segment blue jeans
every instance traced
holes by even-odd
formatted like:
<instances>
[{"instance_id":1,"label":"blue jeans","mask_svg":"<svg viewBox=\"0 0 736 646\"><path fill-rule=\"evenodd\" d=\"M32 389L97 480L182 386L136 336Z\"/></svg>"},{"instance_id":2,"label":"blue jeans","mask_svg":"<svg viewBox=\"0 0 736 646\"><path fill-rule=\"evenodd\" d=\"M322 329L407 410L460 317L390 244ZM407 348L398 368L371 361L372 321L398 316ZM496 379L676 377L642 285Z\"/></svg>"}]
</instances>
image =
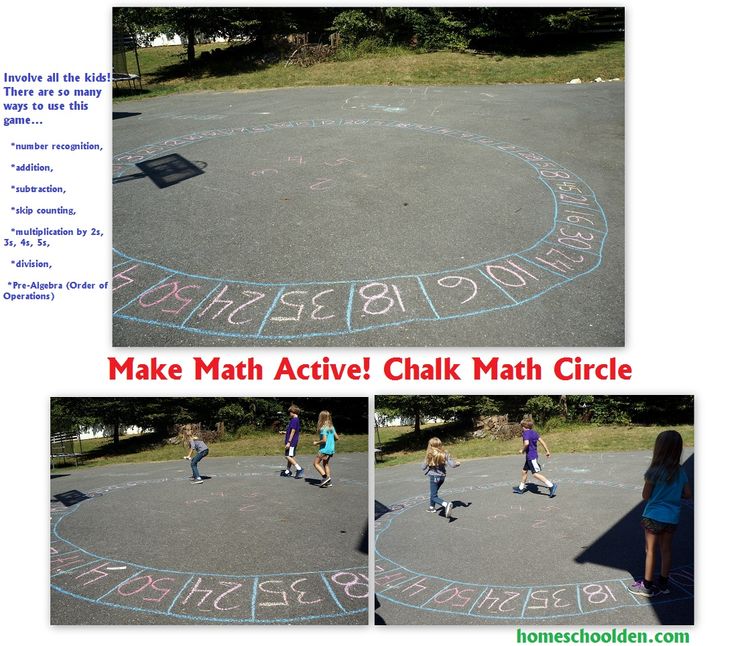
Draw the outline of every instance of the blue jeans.
<instances>
[{"instance_id":1,"label":"blue jeans","mask_svg":"<svg viewBox=\"0 0 736 646\"><path fill-rule=\"evenodd\" d=\"M445 476L429 476L430 490L430 506L441 506L445 502L438 494L440 488L445 480Z\"/></svg>"},{"instance_id":2,"label":"blue jeans","mask_svg":"<svg viewBox=\"0 0 736 646\"><path fill-rule=\"evenodd\" d=\"M200 452L199 452L193 457L191 461L191 465L193 477L197 479L201 479L201 477L197 465L199 461L208 455L209 450L206 449Z\"/></svg>"}]
</instances>

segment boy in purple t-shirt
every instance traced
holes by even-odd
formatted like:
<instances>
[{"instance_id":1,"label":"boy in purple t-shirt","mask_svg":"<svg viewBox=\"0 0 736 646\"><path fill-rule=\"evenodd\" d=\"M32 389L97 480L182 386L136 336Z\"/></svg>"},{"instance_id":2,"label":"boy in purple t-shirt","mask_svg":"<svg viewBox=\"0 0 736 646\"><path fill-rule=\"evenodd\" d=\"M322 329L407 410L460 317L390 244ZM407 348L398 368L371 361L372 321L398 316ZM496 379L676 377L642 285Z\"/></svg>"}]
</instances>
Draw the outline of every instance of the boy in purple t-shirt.
<instances>
[{"instance_id":1,"label":"boy in purple t-shirt","mask_svg":"<svg viewBox=\"0 0 736 646\"><path fill-rule=\"evenodd\" d=\"M532 422L525 420L521 422L523 446L518 453L525 453L525 463L523 467L521 481L519 486L513 488L514 493L521 494L526 493L526 484L529 472L549 489L549 497L555 497L558 485L548 480L541 472L541 468L538 462L538 454L537 443L541 443L546 453L546 457L550 457L550 452L546 444L539 434L534 430Z\"/></svg>"},{"instance_id":2,"label":"boy in purple t-shirt","mask_svg":"<svg viewBox=\"0 0 736 646\"><path fill-rule=\"evenodd\" d=\"M289 425L287 427L285 437L285 449L284 454L287 461L287 465L285 470L281 472L282 476L287 477L291 476L291 465L296 468L295 478L299 479L303 477L304 471L295 459L296 449L299 441L300 431L300 423L299 416L300 410L297 406L292 404L288 410L290 417Z\"/></svg>"}]
</instances>

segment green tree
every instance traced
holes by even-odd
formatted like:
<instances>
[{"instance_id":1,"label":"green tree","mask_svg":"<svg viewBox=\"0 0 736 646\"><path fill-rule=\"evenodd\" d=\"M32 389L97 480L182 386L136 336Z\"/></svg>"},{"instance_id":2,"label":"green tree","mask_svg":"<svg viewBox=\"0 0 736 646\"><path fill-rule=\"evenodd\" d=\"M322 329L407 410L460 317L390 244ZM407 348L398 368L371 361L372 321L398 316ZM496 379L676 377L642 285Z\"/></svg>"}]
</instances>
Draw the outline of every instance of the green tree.
<instances>
[{"instance_id":1,"label":"green tree","mask_svg":"<svg viewBox=\"0 0 736 646\"><path fill-rule=\"evenodd\" d=\"M288 33L294 29L294 21L287 10L278 7L253 9L236 7L151 7L147 8L125 7L114 7L113 12L113 28L147 38L163 33L170 36L178 33L186 43L187 53L187 61L192 65L195 60L195 47L198 35L210 38L221 37L229 40L242 39L256 40L278 33Z\"/></svg>"},{"instance_id":2,"label":"green tree","mask_svg":"<svg viewBox=\"0 0 736 646\"><path fill-rule=\"evenodd\" d=\"M551 417L560 412L560 406L559 401L554 397L546 396L537 396L529 398L526 403L525 411L531 414L536 423L542 428Z\"/></svg>"},{"instance_id":3,"label":"green tree","mask_svg":"<svg viewBox=\"0 0 736 646\"><path fill-rule=\"evenodd\" d=\"M98 426L106 427L111 433L114 445L119 444L121 429L126 426L143 426L135 398L66 398L53 398L51 402L51 427L53 431L59 425L64 425L68 428L82 428Z\"/></svg>"}]
</instances>

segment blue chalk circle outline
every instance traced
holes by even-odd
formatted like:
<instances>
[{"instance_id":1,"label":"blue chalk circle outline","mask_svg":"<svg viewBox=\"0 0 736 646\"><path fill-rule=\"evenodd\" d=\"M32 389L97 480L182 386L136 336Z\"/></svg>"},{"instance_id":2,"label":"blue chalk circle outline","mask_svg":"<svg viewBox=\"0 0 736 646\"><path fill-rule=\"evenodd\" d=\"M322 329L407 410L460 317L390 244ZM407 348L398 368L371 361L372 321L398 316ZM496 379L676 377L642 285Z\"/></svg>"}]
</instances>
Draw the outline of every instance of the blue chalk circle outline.
<instances>
[{"instance_id":1,"label":"blue chalk circle outline","mask_svg":"<svg viewBox=\"0 0 736 646\"><path fill-rule=\"evenodd\" d=\"M552 197L551 226L544 236L527 248L465 266L427 273L385 276L372 279L350 279L260 282L194 274L128 255L124 250L113 249L113 268L122 271L126 267L141 266L163 274L162 279L149 285L135 296L113 309L113 317L208 336L271 340L289 340L313 337L339 336L423 321L447 320L481 315L522 305L594 271L601 265L608 229L606 216L592 188L582 179L553 160L530 149L484 135L447 127L378 119L339 119L291 121L236 128L212 129L172 138L113 155L113 180L136 170L136 165L166 152L208 140L239 135L259 136L278 131L307 128L324 128L379 127L451 138L511 155L533 169L537 180L547 187ZM294 306L281 300L290 290L323 289L328 285L347 289L347 297L329 318L333 327L339 321L337 329L288 330L283 334L266 329L278 305ZM249 330L209 329L191 324L192 316L206 306L220 289L228 287L264 290L263 297L270 299L260 324ZM169 321L128 312L142 297L173 279L209 280L213 285L182 321ZM373 321L355 323L354 309L359 298L365 299L364 310L373 298L393 298L394 293L403 313L380 321L372 311ZM464 280L473 284L475 290L471 298L444 308L431 293L439 283L445 290L465 285ZM513 273L522 280L533 271L540 273L539 283L531 294L513 294L514 286L499 279L491 269ZM408 312L401 302L397 282L409 288L419 302ZM365 296L360 290L375 285L386 287L385 296ZM491 290L492 303L464 305L479 295L482 302L486 290ZM561 184L573 188L560 189ZM456 281L447 285L441 281ZM545 253L549 260L539 257Z\"/></svg>"},{"instance_id":2,"label":"blue chalk circle outline","mask_svg":"<svg viewBox=\"0 0 736 646\"><path fill-rule=\"evenodd\" d=\"M627 591L628 585L633 582L631 576L594 581L549 583L542 582L532 585L510 585L502 583L473 582L450 579L430 573L415 571L382 554L379 549L380 538L403 513L420 505L427 506L429 496L419 495L392 504L383 516L390 516L387 521L376 520L374 553L376 564L383 562L391 566L380 573L374 572L376 578L404 572L410 575L380 590L376 584L376 596L382 601L425 612L456 615L480 621L494 622L499 621L534 622L577 617L629 607L639 607L646 604ZM527 614L527 607L534 591L553 591L567 588L575 592L577 610L555 614ZM520 611L516 614L512 613L486 614L474 611L481 598L494 590L517 592L522 603ZM605 586L619 584L624 597L613 605L597 608L585 609L580 597L581 588L593 585ZM411 587L412 581L419 582L426 578L443 582L443 586L421 603L415 604L392 597L389 591L407 585ZM428 606L445 592L462 587L466 589L474 588L478 590L469 609L457 610ZM671 598L659 596L645 601L647 606L675 602L694 597L693 593L677 585L675 579L679 576L694 578L694 564L672 568L671 586L683 592L685 596L675 595ZM486 491L499 488L510 490L515 483L507 481L465 486L447 490L444 494L456 494L471 491ZM605 481L561 479L555 481L565 484L603 486L641 491L640 485L627 485ZM693 509L688 505L684 505L683 509Z\"/></svg>"},{"instance_id":3,"label":"blue chalk circle outline","mask_svg":"<svg viewBox=\"0 0 736 646\"><path fill-rule=\"evenodd\" d=\"M79 553L88 558L82 564L50 571L51 590L85 602L125 611L209 623L228 624L276 624L300 622L313 622L368 613L368 596L364 608L354 609L344 608L329 581L330 575L355 573L367 575L367 566L328 570L301 572L248 574L219 572L215 573L185 571L154 567L110 557L101 556L83 548L63 537L60 532L60 524L83 505L94 499L122 489L144 485L159 484L167 481L180 480L187 482L189 478L181 477L128 482L124 484L102 487L87 492L85 499L62 511L52 504L51 513L52 522L50 536L52 549L57 542L63 544L68 550L51 554L52 560ZM278 577L285 578L307 576L318 577L338 611L323 613L310 613L271 617L256 618L256 605L259 581ZM188 590L197 577L207 577L250 582L252 587L251 596L250 617L221 617L179 612L174 610L184 592ZM187 579L170 590L175 594L167 610L112 602L106 598L127 583L149 573L176 575ZM115 569L129 568L133 573L116 582L104 593L88 596L55 583L54 578L99 566L103 564L113 564L120 567Z\"/></svg>"}]
</instances>

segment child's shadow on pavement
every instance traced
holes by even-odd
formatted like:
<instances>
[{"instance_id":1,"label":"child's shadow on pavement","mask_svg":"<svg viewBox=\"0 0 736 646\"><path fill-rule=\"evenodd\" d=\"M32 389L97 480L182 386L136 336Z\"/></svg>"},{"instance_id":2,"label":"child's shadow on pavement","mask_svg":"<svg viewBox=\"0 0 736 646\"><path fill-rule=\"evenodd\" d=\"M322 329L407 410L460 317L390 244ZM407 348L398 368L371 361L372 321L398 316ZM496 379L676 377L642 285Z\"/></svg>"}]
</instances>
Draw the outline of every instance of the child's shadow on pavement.
<instances>
[{"instance_id":1,"label":"child's shadow on pavement","mask_svg":"<svg viewBox=\"0 0 736 646\"><path fill-rule=\"evenodd\" d=\"M545 487L540 487L539 485L532 483L526 485L527 490L531 493L537 495L541 495L549 498L549 490Z\"/></svg>"},{"instance_id":2,"label":"child's shadow on pavement","mask_svg":"<svg viewBox=\"0 0 736 646\"><path fill-rule=\"evenodd\" d=\"M453 513L458 508L466 508L471 506L473 502L466 502L458 500L458 501L453 500L452 503L453 509ZM457 522L458 518L453 515L453 517L449 519L449 523ZM444 509L441 516L445 517Z\"/></svg>"}]
</instances>

